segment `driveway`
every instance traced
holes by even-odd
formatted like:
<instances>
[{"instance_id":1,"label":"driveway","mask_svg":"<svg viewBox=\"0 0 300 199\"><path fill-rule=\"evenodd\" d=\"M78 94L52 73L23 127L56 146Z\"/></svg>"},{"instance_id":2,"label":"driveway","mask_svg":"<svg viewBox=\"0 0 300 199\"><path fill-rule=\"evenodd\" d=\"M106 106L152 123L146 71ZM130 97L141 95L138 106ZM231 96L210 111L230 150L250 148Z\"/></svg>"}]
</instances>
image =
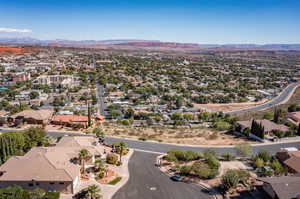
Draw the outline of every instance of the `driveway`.
<instances>
[{"instance_id":1,"label":"driveway","mask_svg":"<svg viewBox=\"0 0 300 199\"><path fill-rule=\"evenodd\" d=\"M158 155L144 152L138 152L136 151L131 158L129 165L129 169L130 177L128 182L114 195L112 199L213 199L207 192L197 185L193 184L189 184L181 182L174 182L170 180L168 176L162 173L154 164Z\"/></svg>"}]
</instances>

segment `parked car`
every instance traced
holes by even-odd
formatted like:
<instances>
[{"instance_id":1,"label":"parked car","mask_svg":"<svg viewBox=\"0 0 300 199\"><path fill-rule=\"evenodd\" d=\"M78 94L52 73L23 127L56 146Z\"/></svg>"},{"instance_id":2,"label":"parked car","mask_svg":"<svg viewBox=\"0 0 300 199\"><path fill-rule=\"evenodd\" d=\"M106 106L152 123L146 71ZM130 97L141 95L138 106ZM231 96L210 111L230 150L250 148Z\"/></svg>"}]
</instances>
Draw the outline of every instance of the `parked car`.
<instances>
[{"instance_id":1,"label":"parked car","mask_svg":"<svg viewBox=\"0 0 300 199\"><path fill-rule=\"evenodd\" d=\"M182 176L178 175L174 175L170 177L171 180L176 181L177 181L177 182L182 180Z\"/></svg>"}]
</instances>

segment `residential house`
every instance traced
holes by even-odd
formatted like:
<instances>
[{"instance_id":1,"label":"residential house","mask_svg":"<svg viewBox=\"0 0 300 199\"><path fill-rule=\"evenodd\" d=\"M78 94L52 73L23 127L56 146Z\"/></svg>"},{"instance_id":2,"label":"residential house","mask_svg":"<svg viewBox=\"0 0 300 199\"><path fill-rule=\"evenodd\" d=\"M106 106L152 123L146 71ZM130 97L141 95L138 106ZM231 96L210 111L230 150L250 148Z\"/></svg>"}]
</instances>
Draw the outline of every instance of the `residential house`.
<instances>
[{"instance_id":1,"label":"residential house","mask_svg":"<svg viewBox=\"0 0 300 199\"><path fill-rule=\"evenodd\" d=\"M269 120L263 119L261 120L255 120L257 123L261 124L264 128L265 133L266 135L270 135L271 134L273 130L277 130L285 132L289 131L289 128L286 126L281 124L277 124ZM247 128L251 129L252 121L254 120L249 120L247 121L238 121L237 124L239 126L240 132L242 132Z\"/></svg>"},{"instance_id":2,"label":"residential house","mask_svg":"<svg viewBox=\"0 0 300 199\"><path fill-rule=\"evenodd\" d=\"M31 77L30 73L26 72L18 72L20 73L15 73L12 80L14 82L18 82L27 81L31 79Z\"/></svg>"},{"instance_id":3,"label":"residential house","mask_svg":"<svg viewBox=\"0 0 300 199\"><path fill-rule=\"evenodd\" d=\"M275 199L295 199L300 198L300 177L298 176L282 176L280 177L272 177L262 178L258 179L263 182L264 182L262 186L263 190L268 194L270 198Z\"/></svg>"},{"instance_id":4,"label":"residential house","mask_svg":"<svg viewBox=\"0 0 300 199\"><path fill-rule=\"evenodd\" d=\"M291 113L287 113L286 117L288 121L290 121L295 124L298 125L299 125L300 121L300 112L289 112Z\"/></svg>"},{"instance_id":5,"label":"residential house","mask_svg":"<svg viewBox=\"0 0 300 199\"><path fill-rule=\"evenodd\" d=\"M299 150L295 148L285 148L276 153L276 158L284 165L288 168L289 168L290 172L296 173L300 173L300 150Z\"/></svg>"},{"instance_id":6,"label":"residential house","mask_svg":"<svg viewBox=\"0 0 300 199\"><path fill-rule=\"evenodd\" d=\"M88 125L88 116L74 115L54 115L51 121L52 124L57 125L69 126L70 127L78 125L83 126L85 129Z\"/></svg>"},{"instance_id":7,"label":"residential house","mask_svg":"<svg viewBox=\"0 0 300 199\"><path fill-rule=\"evenodd\" d=\"M38 124L47 125L50 120L53 114L53 110L24 110L24 111L17 113L9 117L8 120L13 123L18 124L22 122L25 122L29 124Z\"/></svg>"},{"instance_id":8,"label":"residential house","mask_svg":"<svg viewBox=\"0 0 300 199\"><path fill-rule=\"evenodd\" d=\"M100 156L104 146L96 146L97 140L93 137L84 137L80 136L78 137L64 137L53 147L37 147L33 148L23 156L14 156L7 160L0 168L0 188L3 188L14 185L18 185L28 190L32 190L39 188L49 191L58 191L64 193L74 193L77 187L79 187L81 178L80 169L80 164L78 164L78 155L81 149L87 149L91 155L91 163L95 162L95 156ZM86 167L91 166L87 163Z\"/></svg>"}]
</instances>

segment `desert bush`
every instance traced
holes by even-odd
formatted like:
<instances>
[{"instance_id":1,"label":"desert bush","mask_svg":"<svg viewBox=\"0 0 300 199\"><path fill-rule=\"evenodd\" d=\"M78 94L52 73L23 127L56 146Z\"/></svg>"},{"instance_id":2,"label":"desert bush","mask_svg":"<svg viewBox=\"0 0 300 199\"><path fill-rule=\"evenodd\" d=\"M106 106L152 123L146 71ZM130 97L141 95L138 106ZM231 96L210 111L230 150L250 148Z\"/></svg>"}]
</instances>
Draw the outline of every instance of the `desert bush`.
<instances>
[{"instance_id":1,"label":"desert bush","mask_svg":"<svg viewBox=\"0 0 300 199\"><path fill-rule=\"evenodd\" d=\"M110 164L116 165L118 161L118 156L116 154L110 153L109 154L108 153L106 157L106 161L109 165Z\"/></svg>"}]
</instances>

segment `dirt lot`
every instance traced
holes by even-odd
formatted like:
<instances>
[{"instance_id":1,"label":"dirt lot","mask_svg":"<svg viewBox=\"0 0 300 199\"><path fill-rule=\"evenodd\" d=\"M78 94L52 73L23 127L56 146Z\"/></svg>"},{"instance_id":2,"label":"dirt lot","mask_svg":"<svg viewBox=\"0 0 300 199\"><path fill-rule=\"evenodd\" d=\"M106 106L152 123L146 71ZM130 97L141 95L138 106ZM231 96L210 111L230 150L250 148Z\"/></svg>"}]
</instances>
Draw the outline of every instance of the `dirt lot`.
<instances>
[{"instance_id":1,"label":"dirt lot","mask_svg":"<svg viewBox=\"0 0 300 199\"><path fill-rule=\"evenodd\" d=\"M107 135L114 136L130 138L148 140L155 140L155 141L172 143L194 145L235 145L241 143L255 143L248 140L230 135L226 134L223 132L212 131L211 129L193 129L181 128L179 127L175 129L173 128L159 127L161 128L149 128L133 127L121 126L117 124L107 122L103 124L103 128Z\"/></svg>"},{"instance_id":2,"label":"dirt lot","mask_svg":"<svg viewBox=\"0 0 300 199\"><path fill-rule=\"evenodd\" d=\"M235 103L217 104L194 104L194 107L197 108L204 109L217 112L225 112L237 110L252 107L261 104L267 101L266 99L265 99L258 102L253 102Z\"/></svg>"}]
</instances>

